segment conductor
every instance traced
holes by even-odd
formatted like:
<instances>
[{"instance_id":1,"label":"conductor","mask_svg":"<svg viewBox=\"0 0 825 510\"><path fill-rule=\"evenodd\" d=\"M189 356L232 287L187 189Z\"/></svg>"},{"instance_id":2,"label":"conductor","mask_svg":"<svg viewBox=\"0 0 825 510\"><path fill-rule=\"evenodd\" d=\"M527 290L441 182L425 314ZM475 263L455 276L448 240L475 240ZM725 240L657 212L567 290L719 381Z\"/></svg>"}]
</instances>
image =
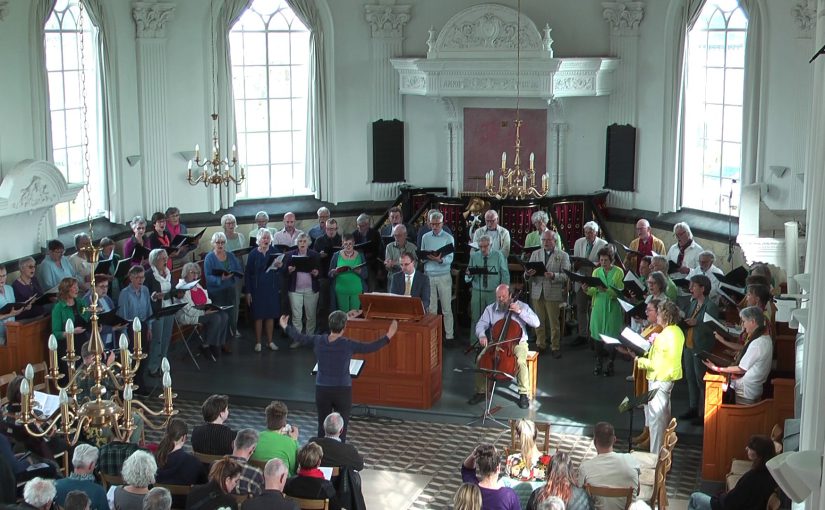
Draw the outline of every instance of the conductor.
<instances>
[{"instance_id":1,"label":"conductor","mask_svg":"<svg viewBox=\"0 0 825 510\"><path fill-rule=\"evenodd\" d=\"M330 333L326 335L307 335L299 333L290 323L288 315L282 315L279 322L292 341L312 345L317 359L318 370L316 378L316 401L318 429L317 437L324 437L323 420L334 410L343 417L344 427L340 435L341 442L345 442L352 402L352 382L349 370L352 354L374 352L387 345L398 329L397 321L392 321L386 334L373 342L358 342L342 336L347 320L360 314L360 310L353 310L348 313L333 311L328 318Z\"/></svg>"},{"instance_id":2,"label":"conductor","mask_svg":"<svg viewBox=\"0 0 825 510\"><path fill-rule=\"evenodd\" d=\"M504 318L508 311L511 313L511 319L521 327L521 337L518 342L513 348L513 353L516 359L516 376L518 384L519 399L518 406L523 409L527 409L529 405L528 393L530 388L530 379L527 364L528 347L526 326L538 327L540 322L537 316L528 305L520 301L512 299L508 285L502 284L496 288L496 302L485 308L476 326L476 333L478 337L480 346L484 348L488 346L488 331ZM475 394L468 400L468 404L472 405L485 401L486 378L482 373L476 373ZM484 355L484 351L477 361ZM497 341L494 337L493 342Z\"/></svg>"}]
</instances>

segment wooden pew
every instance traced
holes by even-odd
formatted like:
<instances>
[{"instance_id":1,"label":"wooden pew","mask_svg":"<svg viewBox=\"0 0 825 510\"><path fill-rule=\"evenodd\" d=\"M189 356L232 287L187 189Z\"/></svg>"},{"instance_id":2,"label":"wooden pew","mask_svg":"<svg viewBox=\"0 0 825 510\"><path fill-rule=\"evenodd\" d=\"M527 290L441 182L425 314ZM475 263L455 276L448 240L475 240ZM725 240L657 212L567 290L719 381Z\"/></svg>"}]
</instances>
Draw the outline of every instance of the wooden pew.
<instances>
[{"instance_id":1,"label":"wooden pew","mask_svg":"<svg viewBox=\"0 0 825 510\"><path fill-rule=\"evenodd\" d=\"M755 434L767 435L775 423L783 423L785 419L794 417L794 379L771 379L774 396L751 405L722 404L724 376L708 372L704 379L706 386L704 428L702 470L702 479L706 480L723 481L730 470L732 458L742 457L742 452L750 437Z\"/></svg>"},{"instance_id":2,"label":"wooden pew","mask_svg":"<svg viewBox=\"0 0 825 510\"><path fill-rule=\"evenodd\" d=\"M51 317L47 315L41 318L18 321L7 322L7 340L6 345L0 346L0 375L12 372L22 373L28 363L35 364L47 360L47 345L49 336L51 332Z\"/></svg>"}]
</instances>

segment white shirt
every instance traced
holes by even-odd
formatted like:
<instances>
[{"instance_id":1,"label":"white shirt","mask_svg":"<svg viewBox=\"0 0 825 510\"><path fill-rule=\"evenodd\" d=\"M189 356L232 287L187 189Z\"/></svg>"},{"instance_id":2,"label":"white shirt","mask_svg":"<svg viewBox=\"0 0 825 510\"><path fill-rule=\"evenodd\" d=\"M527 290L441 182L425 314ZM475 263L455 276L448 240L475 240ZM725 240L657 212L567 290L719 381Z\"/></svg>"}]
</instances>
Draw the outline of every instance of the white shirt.
<instances>
[{"instance_id":1,"label":"white shirt","mask_svg":"<svg viewBox=\"0 0 825 510\"><path fill-rule=\"evenodd\" d=\"M638 494L640 467L638 461L629 454L621 454L614 452L599 454L595 457L582 462L579 469L578 485L583 488L586 483L594 486L620 488L634 487L634 494ZM595 505L595 510L625 510L625 498L596 498Z\"/></svg>"},{"instance_id":2,"label":"white shirt","mask_svg":"<svg viewBox=\"0 0 825 510\"><path fill-rule=\"evenodd\" d=\"M731 381L731 385L735 390L737 397L746 399L750 401L756 401L762 396L763 386L769 374L772 363L772 353L773 347L771 337L767 335L763 335L750 342L745 353L739 362L738 367L746 371L743 377Z\"/></svg>"},{"instance_id":3,"label":"white shirt","mask_svg":"<svg viewBox=\"0 0 825 510\"><path fill-rule=\"evenodd\" d=\"M682 264L684 267L691 268L696 268L699 264L699 254L703 252L704 250L694 239L690 246L686 248ZM677 242L672 245L669 249L667 255L667 259L677 263L680 250Z\"/></svg>"},{"instance_id":4,"label":"white shirt","mask_svg":"<svg viewBox=\"0 0 825 510\"><path fill-rule=\"evenodd\" d=\"M708 277L711 283L711 288L709 298L717 302L719 296L718 292L720 285L720 283L715 274L725 274L721 269L714 265L711 266L707 272L703 272L697 264L686 277L689 281L693 276L702 275Z\"/></svg>"}]
</instances>

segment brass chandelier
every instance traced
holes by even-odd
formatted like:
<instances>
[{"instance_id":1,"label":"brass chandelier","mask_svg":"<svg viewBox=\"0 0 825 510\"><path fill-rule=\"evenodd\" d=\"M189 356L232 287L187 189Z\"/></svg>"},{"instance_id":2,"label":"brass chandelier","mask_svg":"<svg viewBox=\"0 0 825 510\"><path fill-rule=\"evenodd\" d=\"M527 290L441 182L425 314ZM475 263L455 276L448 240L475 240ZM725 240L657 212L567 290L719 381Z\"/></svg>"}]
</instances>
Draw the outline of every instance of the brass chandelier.
<instances>
[{"instance_id":1,"label":"brass chandelier","mask_svg":"<svg viewBox=\"0 0 825 510\"><path fill-rule=\"evenodd\" d=\"M523 169L521 165L521 148L520 129L523 122L520 118L520 63L521 29L521 0L518 1L516 43L517 56L516 91L517 95L515 127L516 127L515 142L515 150L512 167L507 168L507 152L502 153L500 172L497 183L494 170L489 170L485 175L485 189L488 196L498 199L512 199L519 200L531 198L539 198L548 194L549 180L546 174L541 175L541 188L536 188L536 175L534 163L535 157L533 153L530 154L529 163L529 169Z\"/></svg>"},{"instance_id":2,"label":"brass chandelier","mask_svg":"<svg viewBox=\"0 0 825 510\"><path fill-rule=\"evenodd\" d=\"M136 427L136 415L146 425L155 429L165 428L170 418L178 413L172 404L176 396L172 391L169 361L164 357L162 361L163 408L157 412L133 397L137 387L133 382L142 360L148 356L142 351L141 322L137 317L133 321L134 351L130 353L128 338L122 333L119 339L120 360L108 365L102 359L104 352L98 321L98 312L102 311L97 294L93 289L91 304L82 312L90 312L90 353L94 355L94 361L79 371L77 363L83 359L75 353L74 323L70 318L65 324L67 355L58 360L57 339L53 334L48 338L49 358L46 379L58 393L59 408L50 416L40 416L35 413L34 370L31 364L27 365L21 385L21 413L18 419L30 436L42 437L56 433L61 434L70 445L75 445L84 431L109 429L116 440L128 441ZM82 108L83 134L87 218L89 225L89 237L93 240L92 207L89 185L90 179L87 108ZM101 249L91 244L81 249L91 267L91 289L95 288L95 273ZM80 376L93 378L94 383L90 390L90 398L82 403L78 397L81 391L77 383ZM86 102L85 71L81 67L81 95L84 106ZM84 21L83 2L77 2L80 9L79 24L82 34ZM63 386L58 383L64 376L59 366L61 361L65 363L67 383ZM80 37L81 62L85 61L85 37ZM104 384L108 380L114 390L110 396ZM160 423L151 422L150 417L163 418Z\"/></svg>"}]
</instances>

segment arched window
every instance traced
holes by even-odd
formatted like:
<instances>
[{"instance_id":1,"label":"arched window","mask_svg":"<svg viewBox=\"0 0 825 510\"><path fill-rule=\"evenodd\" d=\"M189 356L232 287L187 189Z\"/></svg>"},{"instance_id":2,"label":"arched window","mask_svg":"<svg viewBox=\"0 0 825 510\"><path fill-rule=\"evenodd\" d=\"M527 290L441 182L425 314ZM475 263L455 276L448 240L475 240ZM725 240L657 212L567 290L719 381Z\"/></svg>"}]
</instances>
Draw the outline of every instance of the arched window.
<instances>
[{"instance_id":1,"label":"arched window","mask_svg":"<svg viewBox=\"0 0 825 510\"><path fill-rule=\"evenodd\" d=\"M306 137L309 49L309 32L283 0L255 0L230 31L229 39L239 159L246 167L247 180L239 191L239 198L286 196L310 193L306 186Z\"/></svg>"},{"instance_id":2,"label":"arched window","mask_svg":"<svg viewBox=\"0 0 825 510\"><path fill-rule=\"evenodd\" d=\"M681 206L701 210L738 216L742 169L743 102L745 67L745 48L748 20L737 0L707 0L697 21L688 33L681 183Z\"/></svg>"},{"instance_id":3,"label":"arched window","mask_svg":"<svg viewBox=\"0 0 825 510\"><path fill-rule=\"evenodd\" d=\"M101 89L98 66L99 50L96 28L79 4L79 0L58 0L45 26L45 55L48 80L52 146L54 163L70 183L85 183L87 159L90 170L89 195L84 188L73 202L56 205L56 224L60 226L87 220L87 201L91 201L91 213L94 218L103 214L106 207L106 183L102 152L103 148Z\"/></svg>"}]
</instances>

